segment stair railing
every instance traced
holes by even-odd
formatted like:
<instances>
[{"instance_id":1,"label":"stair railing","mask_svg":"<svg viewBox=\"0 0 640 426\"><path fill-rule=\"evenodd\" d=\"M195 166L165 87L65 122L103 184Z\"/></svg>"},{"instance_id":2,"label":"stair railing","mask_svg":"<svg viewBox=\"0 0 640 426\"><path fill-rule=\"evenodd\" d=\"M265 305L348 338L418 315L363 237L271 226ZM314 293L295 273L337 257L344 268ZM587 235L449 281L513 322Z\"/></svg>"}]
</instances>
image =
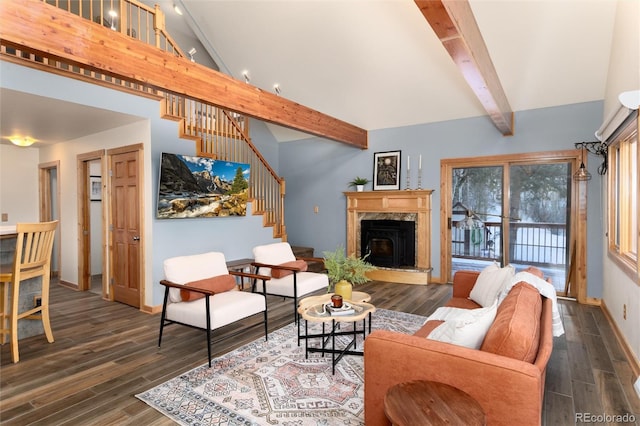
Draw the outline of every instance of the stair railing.
<instances>
[{"instance_id":1,"label":"stair railing","mask_svg":"<svg viewBox=\"0 0 640 426\"><path fill-rule=\"evenodd\" d=\"M284 209L285 181L277 175L252 142L249 136L249 120L245 116L216 107L210 104L173 94L165 93L164 113L168 118L179 119L181 123L181 137L196 141L198 154L232 162L248 163L250 167L249 188L249 197L252 201L252 209L254 214L263 214L264 226L272 226L274 230L274 237L286 237L284 222Z\"/></svg>"}]
</instances>

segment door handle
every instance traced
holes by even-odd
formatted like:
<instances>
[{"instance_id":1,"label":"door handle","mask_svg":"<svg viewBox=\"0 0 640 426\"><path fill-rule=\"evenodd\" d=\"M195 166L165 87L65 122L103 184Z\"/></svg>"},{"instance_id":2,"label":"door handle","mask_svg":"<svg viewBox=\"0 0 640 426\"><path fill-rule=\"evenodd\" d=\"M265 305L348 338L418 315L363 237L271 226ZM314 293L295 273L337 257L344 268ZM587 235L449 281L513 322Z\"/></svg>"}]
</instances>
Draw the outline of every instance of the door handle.
<instances>
[{"instance_id":1,"label":"door handle","mask_svg":"<svg viewBox=\"0 0 640 426\"><path fill-rule=\"evenodd\" d=\"M140 237L138 236L134 236L133 239L133 241L139 241L140 239Z\"/></svg>"}]
</instances>

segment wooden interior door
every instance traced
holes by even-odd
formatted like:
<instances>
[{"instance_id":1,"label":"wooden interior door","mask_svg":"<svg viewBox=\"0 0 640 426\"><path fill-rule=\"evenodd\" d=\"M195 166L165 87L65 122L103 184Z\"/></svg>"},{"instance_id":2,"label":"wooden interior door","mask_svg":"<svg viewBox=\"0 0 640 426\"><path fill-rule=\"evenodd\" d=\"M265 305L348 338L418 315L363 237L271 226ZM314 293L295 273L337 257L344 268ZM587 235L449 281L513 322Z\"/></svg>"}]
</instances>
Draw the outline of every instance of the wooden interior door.
<instances>
[{"instance_id":1,"label":"wooden interior door","mask_svg":"<svg viewBox=\"0 0 640 426\"><path fill-rule=\"evenodd\" d=\"M111 160L110 172L111 176L111 219L112 247L110 252L112 269L112 289L114 300L135 307L140 307L141 291L140 287L141 279L141 261L140 226L141 222L139 189L140 183L138 150L114 153L110 156Z\"/></svg>"}]
</instances>

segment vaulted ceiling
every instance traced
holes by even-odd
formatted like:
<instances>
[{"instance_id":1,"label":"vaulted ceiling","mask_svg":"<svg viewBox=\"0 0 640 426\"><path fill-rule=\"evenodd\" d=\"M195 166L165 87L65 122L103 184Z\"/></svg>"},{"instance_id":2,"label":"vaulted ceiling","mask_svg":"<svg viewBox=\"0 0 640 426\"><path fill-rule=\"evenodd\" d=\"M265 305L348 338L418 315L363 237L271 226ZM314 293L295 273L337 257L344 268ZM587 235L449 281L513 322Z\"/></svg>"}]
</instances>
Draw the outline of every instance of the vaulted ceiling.
<instances>
[{"instance_id":1,"label":"vaulted ceiling","mask_svg":"<svg viewBox=\"0 0 640 426\"><path fill-rule=\"evenodd\" d=\"M175 15L171 7L175 3L184 9L183 19L193 29L222 70L240 80L247 70L252 84L269 91L278 83L282 96L368 130L488 115L486 110L413 0L345 1L276 0L258 1L235 1L167 0L160 4L167 13ZM507 100L513 112L603 99L610 54L616 2L612 0L518 0L469 0L472 12ZM282 140L288 137L285 133L276 131Z\"/></svg>"},{"instance_id":2,"label":"vaulted ceiling","mask_svg":"<svg viewBox=\"0 0 640 426\"><path fill-rule=\"evenodd\" d=\"M174 0L144 0L147 4L159 3L167 17L167 28L185 51L197 45L196 62L204 61L204 50L214 59L222 71L241 81L246 70L252 85L273 92L274 83L280 86L280 96L367 130L372 130L480 116L490 118L477 93L469 84L430 24L414 0L350 0L332 1L310 0ZM513 112L604 99L616 4L615 0L518 0L470 0L470 8L505 98ZM13 117L21 114L13 93L2 92L1 101L3 136ZM308 136L274 125L269 126L278 140L284 141ZM33 111L28 111L36 128L39 121ZM65 104L56 109L64 121ZM128 121L123 117L113 117L114 124ZM174 3L183 10L182 16L174 12Z\"/></svg>"}]
</instances>

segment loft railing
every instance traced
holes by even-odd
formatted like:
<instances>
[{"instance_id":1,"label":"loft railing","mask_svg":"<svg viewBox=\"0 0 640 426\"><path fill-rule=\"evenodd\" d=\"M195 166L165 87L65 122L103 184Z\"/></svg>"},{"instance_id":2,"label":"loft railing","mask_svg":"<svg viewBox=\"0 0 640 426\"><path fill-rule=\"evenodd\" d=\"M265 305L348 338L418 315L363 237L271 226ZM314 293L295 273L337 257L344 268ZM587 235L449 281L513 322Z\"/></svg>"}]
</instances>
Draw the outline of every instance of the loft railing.
<instances>
[{"instance_id":1,"label":"loft railing","mask_svg":"<svg viewBox=\"0 0 640 426\"><path fill-rule=\"evenodd\" d=\"M184 57L185 55L167 32L165 26L165 18L158 4L153 8L134 0L85 0L81 1L69 0L41 0L44 2L124 34L147 44L153 45L165 51L173 53L177 56Z\"/></svg>"},{"instance_id":2,"label":"loft railing","mask_svg":"<svg viewBox=\"0 0 640 426\"><path fill-rule=\"evenodd\" d=\"M185 97L171 94L146 85L117 78L95 70L87 69L23 48L1 44L0 51L2 59L60 74L70 74L74 78L112 87L137 94L164 100L163 106L167 117L181 121L181 136L197 141L197 155L206 155L230 161L248 163L251 167L249 192L254 214L262 214L264 225L273 227L275 237L281 237L286 240L284 221L284 206L285 182L273 170L252 143L249 137L249 121L247 117L215 107L205 102L198 102ZM151 8L134 0L88 0L84 1L64 0L42 0L42 2L82 17L94 23L100 24L142 42L153 45L182 58L184 54L166 31L164 15L158 6Z\"/></svg>"},{"instance_id":3,"label":"loft railing","mask_svg":"<svg viewBox=\"0 0 640 426\"><path fill-rule=\"evenodd\" d=\"M181 120L181 137L196 140L198 155L210 156L227 161L246 163L250 164L249 197L252 201L253 214L262 214L264 218L264 225L274 227L274 237L285 237L284 212L285 181L279 177L256 148L249 137L249 120L244 116L218 108L212 105L173 94L165 94L164 113L167 117Z\"/></svg>"}]
</instances>

